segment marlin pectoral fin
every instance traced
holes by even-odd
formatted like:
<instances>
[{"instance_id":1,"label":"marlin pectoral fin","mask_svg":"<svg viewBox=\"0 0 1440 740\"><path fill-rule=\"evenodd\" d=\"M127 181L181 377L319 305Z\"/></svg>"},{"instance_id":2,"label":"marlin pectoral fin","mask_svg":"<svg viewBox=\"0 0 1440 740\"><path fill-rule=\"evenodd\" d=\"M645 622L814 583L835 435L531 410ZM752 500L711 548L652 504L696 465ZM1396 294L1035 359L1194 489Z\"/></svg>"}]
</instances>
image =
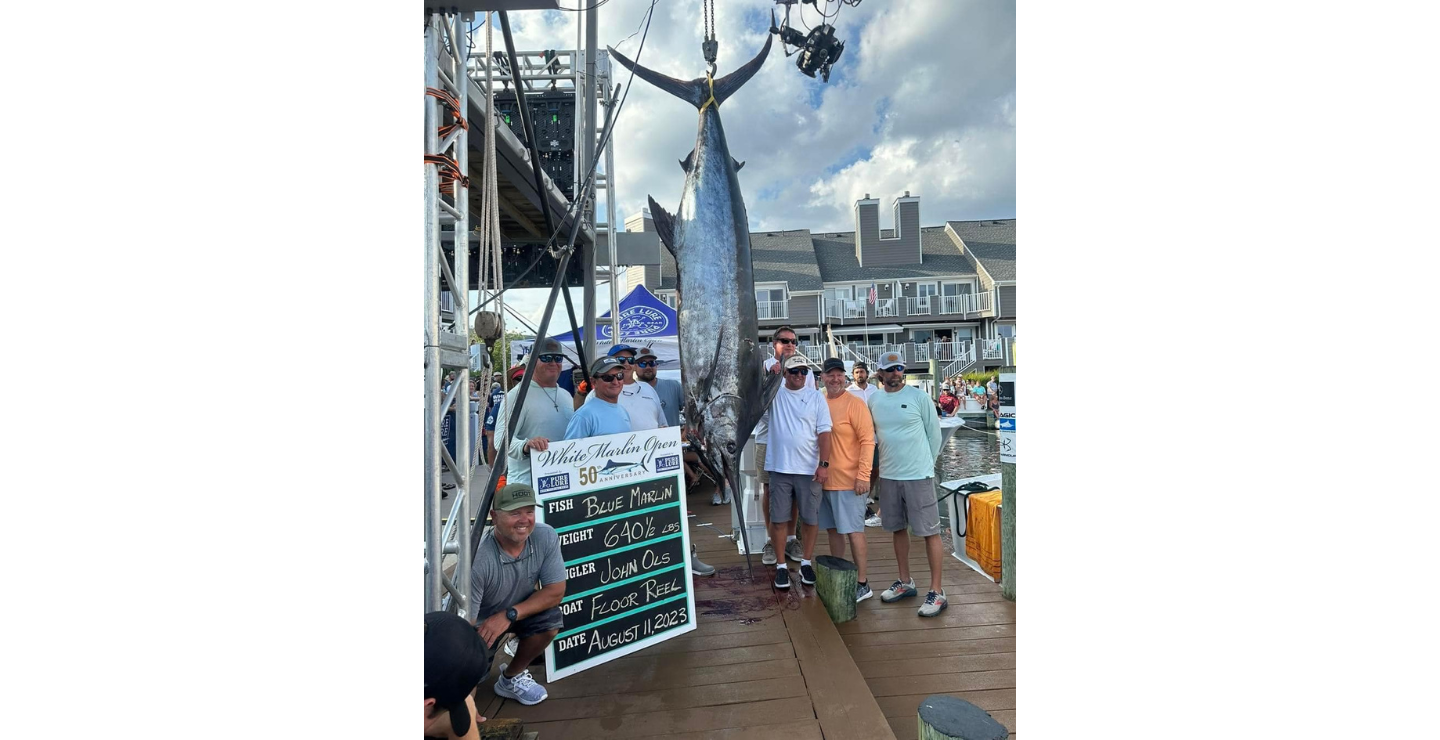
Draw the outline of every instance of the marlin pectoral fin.
<instances>
[{"instance_id":1,"label":"marlin pectoral fin","mask_svg":"<svg viewBox=\"0 0 1440 740\"><path fill-rule=\"evenodd\" d=\"M712 386L714 378L725 336L725 327L722 326L718 333L716 350L709 366L709 371L703 383L700 387L704 389L708 398L713 399L715 395Z\"/></svg>"},{"instance_id":2,"label":"marlin pectoral fin","mask_svg":"<svg viewBox=\"0 0 1440 740\"><path fill-rule=\"evenodd\" d=\"M662 207L654 201L653 197L647 196L648 203L655 228L660 240L676 259L678 264L679 257L675 245L673 216Z\"/></svg>"}]
</instances>

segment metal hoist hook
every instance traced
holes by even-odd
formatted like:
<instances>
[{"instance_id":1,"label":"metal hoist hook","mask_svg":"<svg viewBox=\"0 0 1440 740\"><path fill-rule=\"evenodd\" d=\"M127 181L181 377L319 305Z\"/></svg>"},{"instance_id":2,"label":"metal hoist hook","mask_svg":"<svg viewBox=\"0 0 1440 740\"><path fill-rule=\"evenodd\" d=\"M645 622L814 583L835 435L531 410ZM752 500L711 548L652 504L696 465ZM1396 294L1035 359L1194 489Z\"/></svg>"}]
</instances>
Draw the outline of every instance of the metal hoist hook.
<instances>
[{"instance_id":1,"label":"metal hoist hook","mask_svg":"<svg viewBox=\"0 0 1440 740\"><path fill-rule=\"evenodd\" d=\"M717 69L718 40L716 39L714 27L714 0L704 0L702 11L702 19L705 24L705 37L702 43L702 52L707 63L708 76L713 77Z\"/></svg>"}]
</instances>

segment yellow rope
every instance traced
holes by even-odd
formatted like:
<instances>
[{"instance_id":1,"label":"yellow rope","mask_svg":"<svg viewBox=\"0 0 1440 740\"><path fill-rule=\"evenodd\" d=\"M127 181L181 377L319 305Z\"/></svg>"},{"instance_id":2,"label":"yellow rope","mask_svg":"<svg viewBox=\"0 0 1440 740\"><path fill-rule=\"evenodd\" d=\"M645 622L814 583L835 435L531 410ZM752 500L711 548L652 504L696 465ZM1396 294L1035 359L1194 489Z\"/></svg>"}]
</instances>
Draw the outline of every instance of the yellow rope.
<instances>
[{"instance_id":1,"label":"yellow rope","mask_svg":"<svg viewBox=\"0 0 1440 740\"><path fill-rule=\"evenodd\" d=\"M709 99L700 107L700 112L703 113L708 106L712 103L716 104L717 110L719 104L714 97L713 88L713 76L707 71L707 82L709 86Z\"/></svg>"}]
</instances>

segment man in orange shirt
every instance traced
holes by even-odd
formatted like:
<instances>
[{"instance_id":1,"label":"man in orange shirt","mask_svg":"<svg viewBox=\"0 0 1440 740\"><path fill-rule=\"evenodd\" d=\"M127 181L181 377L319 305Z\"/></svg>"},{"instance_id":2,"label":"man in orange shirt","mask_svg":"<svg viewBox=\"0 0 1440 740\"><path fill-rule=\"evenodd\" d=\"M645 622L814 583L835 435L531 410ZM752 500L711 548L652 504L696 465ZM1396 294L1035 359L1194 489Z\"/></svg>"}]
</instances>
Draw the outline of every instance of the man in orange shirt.
<instances>
[{"instance_id":1,"label":"man in orange shirt","mask_svg":"<svg viewBox=\"0 0 1440 740\"><path fill-rule=\"evenodd\" d=\"M832 425L831 434L830 475L824 484L819 514L819 528L827 530L831 554L844 558L847 535L853 549L858 570L857 603L873 596L867 582L867 550L864 531L865 507L871 481L871 468L875 447L873 424L867 405L861 398L847 391L844 363L839 358L827 359L822 368L822 377Z\"/></svg>"}]
</instances>

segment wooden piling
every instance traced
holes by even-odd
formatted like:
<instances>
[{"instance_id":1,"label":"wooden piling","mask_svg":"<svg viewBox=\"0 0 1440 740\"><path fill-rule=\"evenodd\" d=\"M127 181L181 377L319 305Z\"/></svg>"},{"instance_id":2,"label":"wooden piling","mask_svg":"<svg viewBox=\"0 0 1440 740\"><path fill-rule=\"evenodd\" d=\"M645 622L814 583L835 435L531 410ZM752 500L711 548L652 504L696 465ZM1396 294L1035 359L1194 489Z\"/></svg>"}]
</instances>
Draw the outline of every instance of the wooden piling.
<instances>
[{"instance_id":1,"label":"wooden piling","mask_svg":"<svg viewBox=\"0 0 1440 740\"><path fill-rule=\"evenodd\" d=\"M830 555L820 555L814 561L816 580L815 589L832 621L837 624L850 621L856 618L856 594L858 583L858 567L853 562Z\"/></svg>"},{"instance_id":2,"label":"wooden piling","mask_svg":"<svg viewBox=\"0 0 1440 740\"><path fill-rule=\"evenodd\" d=\"M928 696L918 707L918 740L1003 740L1009 737L1008 730L987 713L969 702L947 695Z\"/></svg>"}]
</instances>

